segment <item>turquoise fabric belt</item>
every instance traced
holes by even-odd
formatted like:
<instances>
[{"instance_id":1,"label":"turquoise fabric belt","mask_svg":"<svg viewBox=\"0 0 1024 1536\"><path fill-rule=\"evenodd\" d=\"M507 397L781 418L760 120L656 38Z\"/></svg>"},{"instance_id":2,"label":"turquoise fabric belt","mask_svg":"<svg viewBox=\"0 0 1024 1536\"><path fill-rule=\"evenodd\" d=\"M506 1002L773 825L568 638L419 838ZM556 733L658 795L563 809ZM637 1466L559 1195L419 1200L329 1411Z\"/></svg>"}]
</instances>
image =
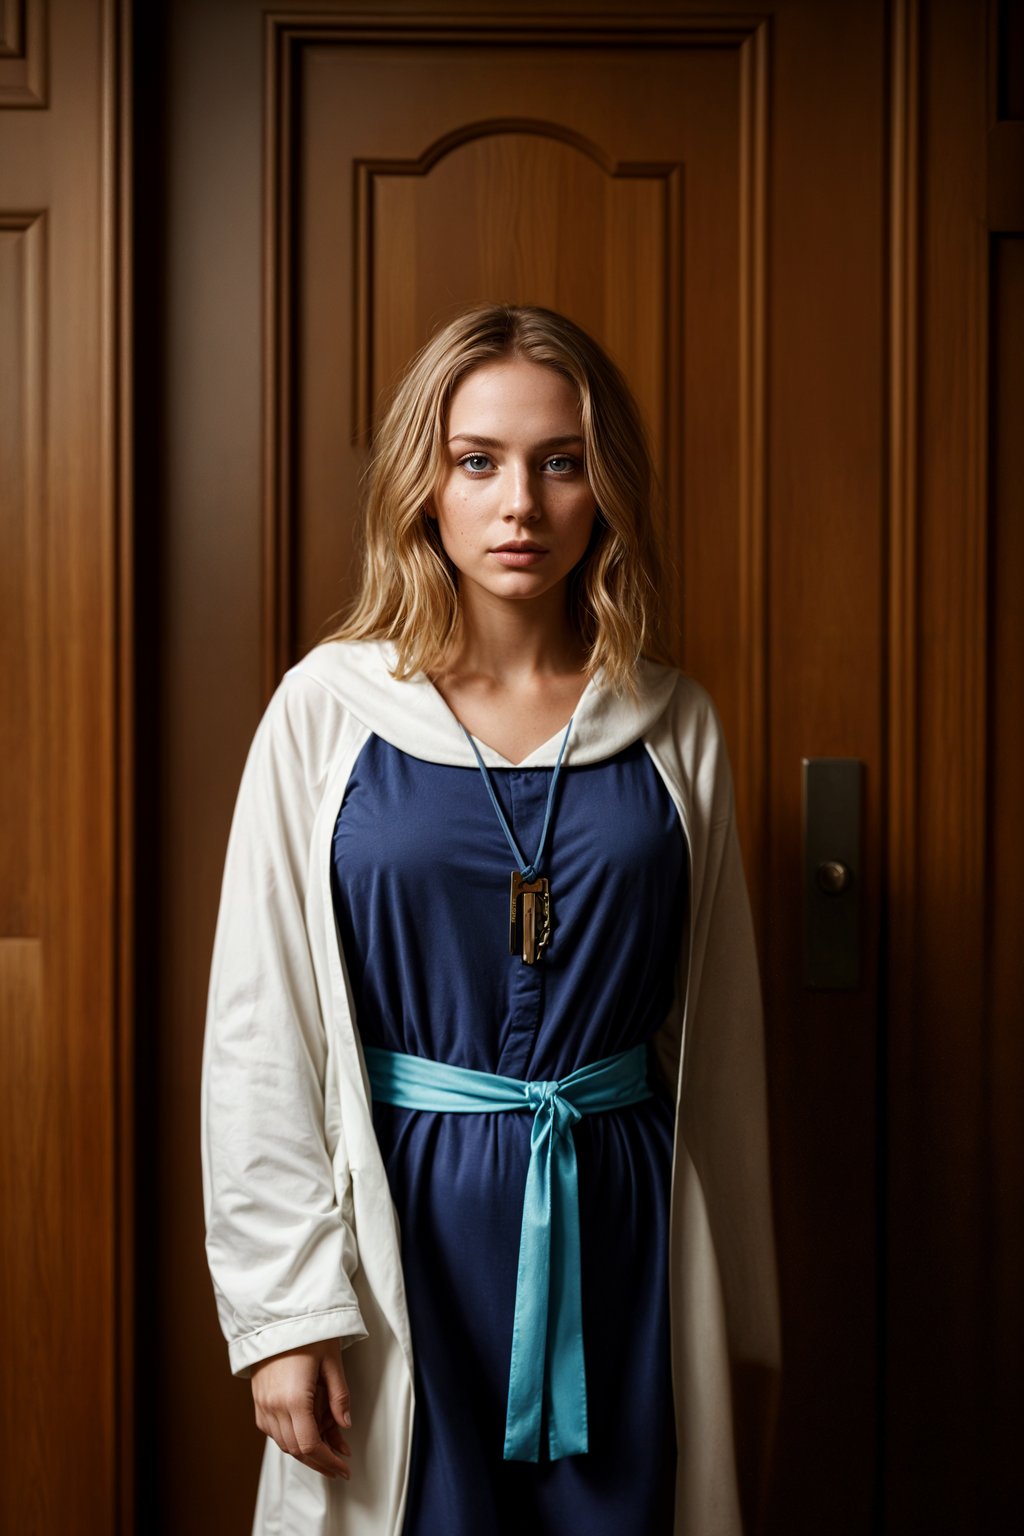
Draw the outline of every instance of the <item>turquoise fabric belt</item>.
<instances>
[{"instance_id":1,"label":"turquoise fabric belt","mask_svg":"<svg viewBox=\"0 0 1024 1536\"><path fill-rule=\"evenodd\" d=\"M372 1046L364 1050L373 1095L378 1101L409 1108L465 1114L530 1109L534 1112L519 1253L504 1451L505 1460L539 1461L542 1401L547 1409L549 1454L552 1460L588 1450L587 1411L582 1322L577 1164L572 1126L582 1115L625 1107L653 1096L646 1080L646 1047L642 1044L551 1081L529 1081L473 1070Z\"/></svg>"}]
</instances>

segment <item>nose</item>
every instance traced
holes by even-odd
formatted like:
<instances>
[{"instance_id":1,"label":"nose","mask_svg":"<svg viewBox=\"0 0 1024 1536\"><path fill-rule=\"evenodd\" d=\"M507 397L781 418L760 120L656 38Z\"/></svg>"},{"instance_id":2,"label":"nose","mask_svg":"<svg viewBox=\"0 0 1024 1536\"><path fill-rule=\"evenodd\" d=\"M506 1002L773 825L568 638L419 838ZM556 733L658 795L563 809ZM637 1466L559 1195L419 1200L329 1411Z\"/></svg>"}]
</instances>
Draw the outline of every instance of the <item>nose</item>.
<instances>
[{"instance_id":1,"label":"nose","mask_svg":"<svg viewBox=\"0 0 1024 1536\"><path fill-rule=\"evenodd\" d=\"M511 463L507 472L505 516L521 519L530 519L537 515L537 500L533 476L530 466L525 463Z\"/></svg>"}]
</instances>

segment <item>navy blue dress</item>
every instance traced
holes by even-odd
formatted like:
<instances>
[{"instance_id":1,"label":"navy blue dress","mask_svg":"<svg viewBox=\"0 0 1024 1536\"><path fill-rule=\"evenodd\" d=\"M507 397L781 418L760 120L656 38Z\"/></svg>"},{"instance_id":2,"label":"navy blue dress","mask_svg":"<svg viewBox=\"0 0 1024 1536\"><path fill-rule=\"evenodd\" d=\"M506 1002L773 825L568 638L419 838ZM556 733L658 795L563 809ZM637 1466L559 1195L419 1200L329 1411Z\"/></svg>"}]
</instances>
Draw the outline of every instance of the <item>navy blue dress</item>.
<instances>
[{"instance_id":1,"label":"navy blue dress","mask_svg":"<svg viewBox=\"0 0 1024 1536\"><path fill-rule=\"evenodd\" d=\"M447 1114L374 1103L373 1118L398 1216L414 1355L416 1403L405 1536L522 1536L670 1536L676 1455L670 1363L667 1234L674 1108L650 1071L655 1098L619 1110L585 1115L574 1127L579 1183L583 1316L589 1428L589 1452L550 1462L544 1434L539 1463L502 1460L518 1252L532 1113ZM354 764L333 834L332 891L362 1041L504 1076L551 1079L650 1039L671 1006L674 966L683 930L688 857L677 812L641 741L594 765L562 764L541 872L551 881L553 929L550 948L533 967L508 952L507 907L511 854L478 769L426 762L371 735ZM490 768L496 792L525 858L537 853L552 768Z\"/></svg>"}]
</instances>

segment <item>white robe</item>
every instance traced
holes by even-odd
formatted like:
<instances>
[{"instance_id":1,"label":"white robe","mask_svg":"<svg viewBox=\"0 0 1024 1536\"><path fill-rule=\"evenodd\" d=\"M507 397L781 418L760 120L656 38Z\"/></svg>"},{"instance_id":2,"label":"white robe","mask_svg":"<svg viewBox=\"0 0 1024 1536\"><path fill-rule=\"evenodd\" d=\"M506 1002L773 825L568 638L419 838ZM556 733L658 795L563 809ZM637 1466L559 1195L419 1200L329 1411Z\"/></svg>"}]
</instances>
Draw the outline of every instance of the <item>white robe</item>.
<instances>
[{"instance_id":1,"label":"white robe","mask_svg":"<svg viewBox=\"0 0 1024 1536\"><path fill-rule=\"evenodd\" d=\"M414 1412L412 1352L397 1221L372 1121L368 1082L331 895L332 836L349 773L371 733L422 760L476 766L470 746L440 693L423 677L396 682L391 644L326 642L286 672L260 722L245 762L229 837L211 968L201 1083L201 1138L207 1256L232 1372L247 1378L254 1363L295 1346L340 1337L352 1399L352 1480L325 1478L266 1440L253 1536L401 1536ZM579 707L563 766L600 761L641 737L678 810L689 853L688 932L680 936L675 1002L654 1040L657 1064L677 1096L669 1229L672 1372L679 1453L674 1536L738 1536L742 1532L737 1465L758 1459L747 1417L734 1408L734 1385L753 1375L771 1383L779 1369L779 1323L769 1184L761 997L751 917L734 820L732 783L719 721L707 692L673 668L643 662L639 700L616 695L599 679ZM553 766L561 730L519 766ZM510 767L508 759L480 745L487 767ZM629 1318L608 1321L628 1338Z\"/></svg>"}]
</instances>

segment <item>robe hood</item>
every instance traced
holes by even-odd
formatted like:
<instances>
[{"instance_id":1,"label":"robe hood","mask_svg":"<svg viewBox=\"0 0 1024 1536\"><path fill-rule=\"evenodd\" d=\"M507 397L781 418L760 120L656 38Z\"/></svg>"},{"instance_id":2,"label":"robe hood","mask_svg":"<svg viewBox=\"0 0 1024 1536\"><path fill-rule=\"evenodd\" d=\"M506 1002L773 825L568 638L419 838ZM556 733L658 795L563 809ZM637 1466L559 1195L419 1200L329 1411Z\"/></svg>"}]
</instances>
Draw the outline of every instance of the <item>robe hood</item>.
<instances>
[{"instance_id":1,"label":"robe hood","mask_svg":"<svg viewBox=\"0 0 1024 1536\"><path fill-rule=\"evenodd\" d=\"M312 675L342 704L349 714L391 745L415 757L440 764L474 767L476 760L457 719L439 691L423 672L401 682L392 675L397 652L391 641L324 642L314 647L293 669ZM576 708L564 763L579 766L604 760L631 745L651 729L667 708L680 675L674 669L644 657L639 664L638 697L616 693L607 682L604 667L587 682ZM478 742L485 765L492 767L541 768L555 765L564 732L564 727L516 764L482 742Z\"/></svg>"}]
</instances>

